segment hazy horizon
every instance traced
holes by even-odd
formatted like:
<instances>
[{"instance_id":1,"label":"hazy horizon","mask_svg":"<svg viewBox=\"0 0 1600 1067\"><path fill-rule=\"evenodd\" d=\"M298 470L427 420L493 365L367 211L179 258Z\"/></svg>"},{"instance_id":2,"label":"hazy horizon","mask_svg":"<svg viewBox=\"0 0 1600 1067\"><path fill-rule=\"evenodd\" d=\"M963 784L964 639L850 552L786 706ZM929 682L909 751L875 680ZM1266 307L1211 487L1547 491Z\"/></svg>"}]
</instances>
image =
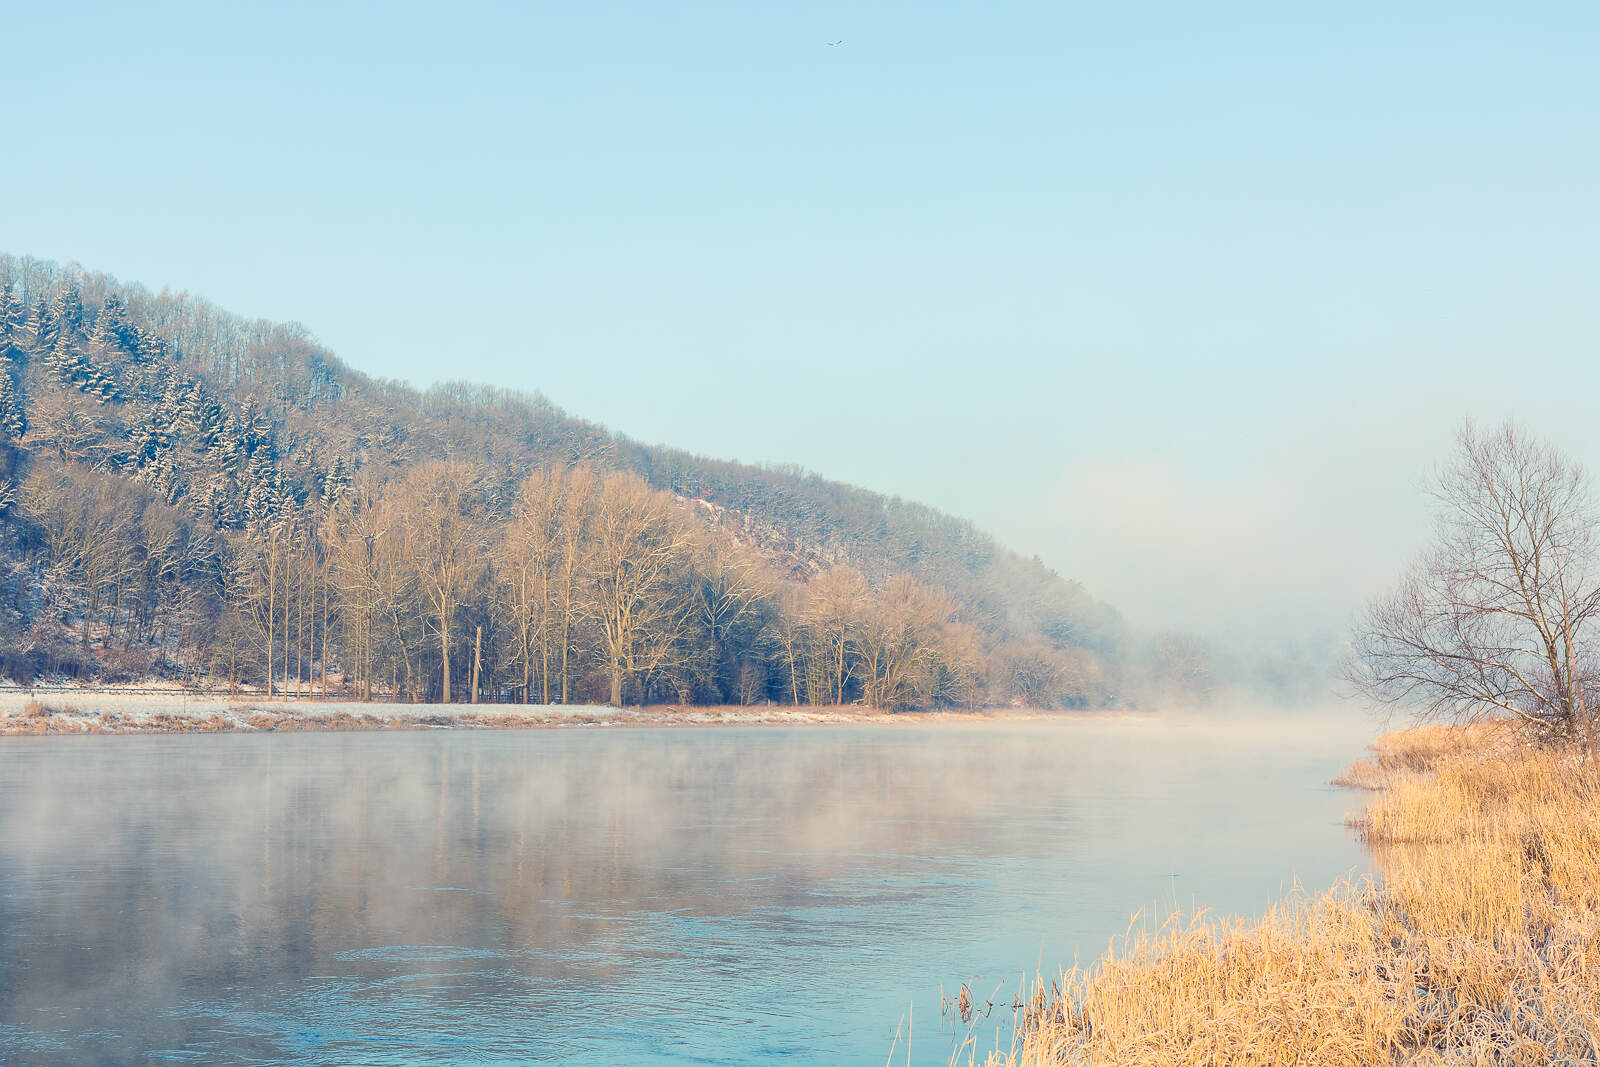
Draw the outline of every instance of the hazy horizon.
<instances>
[{"instance_id":1,"label":"hazy horizon","mask_svg":"<svg viewBox=\"0 0 1600 1067\"><path fill-rule=\"evenodd\" d=\"M0 219L6 249L197 294L244 315L299 321L357 370L421 384L459 378L542 392L570 412L634 437L748 462L790 463L963 516L1085 586L1139 626L1277 640L1333 632L1419 548L1427 516L1417 485L1461 419L1515 419L1584 460L1600 461L1600 436L1570 400L1599 385L1593 290L1600 254L1589 191L1600 174L1600 151L1585 137L1600 12L1558 6L1511 16L1453 5L1319 15L1258 8L1228 20L1181 7L1068 13L1049 6L811 7L802 12L609 4L562 12L395 7L381 21L353 6L248 14L194 4L150 14L108 5L15 12L17 77L42 89L13 119L12 139L41 150L7 179Z\"/></svg>"}]
</instances>

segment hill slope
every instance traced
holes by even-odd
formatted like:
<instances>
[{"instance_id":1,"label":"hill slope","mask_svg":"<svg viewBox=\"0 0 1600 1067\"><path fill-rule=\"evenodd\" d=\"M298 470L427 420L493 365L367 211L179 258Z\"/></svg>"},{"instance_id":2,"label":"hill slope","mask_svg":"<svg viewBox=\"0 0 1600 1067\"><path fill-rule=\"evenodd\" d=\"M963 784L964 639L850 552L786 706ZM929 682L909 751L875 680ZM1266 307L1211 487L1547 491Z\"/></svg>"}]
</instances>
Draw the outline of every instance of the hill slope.
<instances>
[{"instance_id":1,"label":"hill slope","mask_svg":"<svg viewBox=\"0 0 1600 1067\"><path fill-rule=\"evenodd\" d=\"M864 701L891 706L1007 700L1088 705L1114 699L1126 681L1125 636L1117 614L1037 562L1006 551L967 521L790 468L750 467L642 444L566 414L541 397L455 383L421 391L349 369L299 327L242 319L185 294L159 293L53 263L0 256L0 473L5 479L2 670L16 678L48 673L99 678L205 672L236 684L340 684L437 699L471 686L485 698L590 694L626 699ZM419 516L450 512L479 559L441 599L438 573ZM612 511L650 527L615 552L623 573L660 550L660 571L636 589L604 575L602 529ZM630 597L657 610L643 633L614 633ZM566 664L553 687L552 654Z\"/></svg>"}]
</instances>

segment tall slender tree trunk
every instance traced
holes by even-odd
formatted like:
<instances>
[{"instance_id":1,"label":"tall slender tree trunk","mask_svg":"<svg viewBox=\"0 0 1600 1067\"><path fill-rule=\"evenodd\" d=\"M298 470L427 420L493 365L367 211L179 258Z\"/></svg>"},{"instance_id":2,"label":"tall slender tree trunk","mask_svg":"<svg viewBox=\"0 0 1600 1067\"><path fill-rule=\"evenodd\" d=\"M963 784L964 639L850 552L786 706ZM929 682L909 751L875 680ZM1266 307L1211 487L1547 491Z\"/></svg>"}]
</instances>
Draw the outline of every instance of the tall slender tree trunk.
<instances>
[{"instance_id":1,"label":"tall slender tree trunk","mask_svg":"<svg viewBox=\"0 0 1600 1067\"><path fill-rule=\"evenodd\" d=\"M450 614L441 602L440 617L441 652L442 656L442 703L447 704L451 702L451 672L449 626L449 618Z\"/></svg>"},{"instance_id":2,"label":"tall slender tree trunk","mask_svg":"<svg viewBox=\"0 0 1600 1067\"><path fill-rule=\"evenodd\" d=\"M539 591L540 605L538 640L540 659L539 673L541 689L541 703L549 704L549 636L551 620L550 615L550 574L548 566L542 562L541 569ZM532 693L525 691L525 703L531 702ZM530 661L532 650L530 646L529 653Z\"/></svg>"},{"instance_id":3,"label":"tall slender tree trunk","mask_svg":"<svg viewBox=\"0 0 1600 1067\"><path fill-rule=\"evenodd\" d=\"M1569 713L1577 719L1585 742L1591 771L1600 774L1600 763L1597 758L1593 728L1585 703L1578 675L1571 623L1572 613L1568 599L1563 594L1563 642L1565 654Z\"/></svg>"},{"instance_id":4,"label":"tall slender tree trunk","mask_svg":"<svg viewBox=\"0 0 1600 1067\"><path fill-rule=\"evenodd\" d=\"M564 606L561 627L561 703L565 705L570 703L570 676L569 655L571 647L570 629L571 625L571 604L570 595Z\"/></svg>"},{"instance_id":5,"label":"tall slender tree trunk","mask_svg":"<svg viewBox=\"0 0 1600 1067\"><path fill-rule=\"evenodd\" d=\"M282 691L280 695L282 702L287 702L289 698L289 648L290 616L291 604L287 602L288 590L288 563L286 554L285 563L285 591L286 597L284 606L282 640L283 653L282 660L283 674Z\"/></svg>"},{"instance_id":6,"label":"tall slender tree trunk","mask_svg":"<svg viewBox=\"0 0 1600 1067\"><path fill-rule=\"evenodd\" d=\"M786 649L789 666L789 672L791 676L791 689L793 704L799 706L797 661L793 635L786 638Z\"/></svg>"},{"instance_id":7,"label":"tall slender tree trunk","mask_svg":"<svg viewBox=\"0 0 1600 1067\"><path fill-rule=\"evenodd\" d=\"M269 554L268 572L268 615L265 629L266 639L266 695L269 700L272 692L274 665L273 645L275 626L275 611L276 591L274 559L276 555ZM269 553L275 550L269 547Z\"/></svg>"},{"instance_id":8,"label":"tall slender tree trunk","mask_svg":"<svg viewBox=\"0 0 1600 1067\"><path fill-rule=\"evenodd\" d=\"M304 664L304 656L306 648L305 633L306 609L302 578L297 580L297 594L296 598L297 616L295 666L295 695L298 700L302 694L302 681L305 675Z\"/></svg>"},{"instance_id":9,"label":"tall slender tree trunk","mask_svg":"<svg viewBox=\"0 0 1600 1067\"><path fill-rule=\"evenodd\" d=\"M569 540L566 548L565 577L562 606L561 635L561 703L565 705L570 703L570 679L569 656L571 641L570 631L574 592L576 583L576 560L577 544L575 540Z\"/></svg>"},{"instance_id":10,"label":"tall slender tree trunk","mask_svg":"<svg viewBox=\"0 0 1600 1067\"><path fill-rule=\"evenodd\" d=\"M471 674L470 703L474 704L478 703L480 674L481 668L481 651L482 629L481 623L476 629L473 661Z\"/></svg>"},{"instance_id":11,"label":"tall slender tree trunk","mask_svg":"<svg viewBox=\"0 0 1600 1067\"><path fill-rule=\"evenodd\" d=\"M326 701L328 697L328 645L329 575L326 569L328 562L325 556L322 580L322 618L320 671L321 677L321 700Z\"/></svg>"},{"instance_id":12,"label":"tall slender tree trunk","mask_svg":"<svg viewBox=\"0 0 1600 1067\"><path fill-rule=\"evenodd\" d=\"M1579 694L1575 708L1581 727L1586 746L1591 768L1595 773L1600 773L1600 756L1597 756L1596 744L1591 721L1581 694Z\"/></svg>"}]
</instances>

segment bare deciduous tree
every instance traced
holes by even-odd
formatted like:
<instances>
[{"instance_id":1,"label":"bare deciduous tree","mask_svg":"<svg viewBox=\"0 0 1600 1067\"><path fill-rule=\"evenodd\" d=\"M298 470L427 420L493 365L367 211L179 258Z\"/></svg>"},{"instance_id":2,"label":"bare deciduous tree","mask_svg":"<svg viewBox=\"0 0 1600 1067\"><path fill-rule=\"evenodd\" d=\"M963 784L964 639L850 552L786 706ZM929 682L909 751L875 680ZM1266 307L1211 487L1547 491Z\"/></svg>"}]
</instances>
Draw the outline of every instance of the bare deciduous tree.
<instances>
[{"instance_id":1,"label":"bare deciduous tree","mask_svg":"<svg viewBox=\"0 0 1600 1067\"><path fill-rule=\"evenodd\" d=\"M1487 434L1468 424L1459 432L1453 457L1437 471L1432 490L1439 508L1437 543L1414 564L1396 591L1370 605L1355 637L1348 677L1360 692L1376 702L1413 707L1458 720L1504 712L1559 736L1583 738L1594 760L1591 694L1600 647L1591 628L1600 605L1597 565L1596 513L1587 476L1579 465L1509 424Z\"/></svg>"},{"instance_id":2,"label":"bare deciduous tree","mask_svg":"<svg viewBox=\"0 0 1600 1067\"><path fill-rule=\"evenodd\" d=\"M854 569L841 565L825 571L812 581L807 591L804 615L810 635L812 654L809 658L813 673L820 675L823 687L822 701L835 704L845 704L845 690L849 677L859 616L870 595L865 579ZM811 702L819 702L815 696L810 696Z\"/></svg>"},{"instance_id":3,"label":"bare deciduous tree","mask_svg":"<svg viewBox=\"0 0 1600 1067\"><path fill-rule=\"evenodd\" d=\"M609 680L609 700L620 707L625 679L644 678L668 665L668 659L677 651L693 606L674 593L678 570L686 564L690 543L688 534L672 509L669 497L651 490L641 478L626 474L608 474L602 479L594 504L594 542L589 558L588 611L601 633Z\"/></svg>"},{"instance_id":4,"label":"bare deciduous tree","mask_svg":"<svg viewBox=\"0 0 1600 1067\"><path fill-rule=\"evenodd\" d=\"M455 616L475 585L481 580L486 570L487 536L472 497L478 473L466 463L430 462L415 467L400 485L395 502L403 514L408 558L429 605L440 644L443 703L451 702L452 647Z\"/></svg>"},{"instance_id":5,"label":"bare deciduous tree","mask_svg":"<svg viewBox=\"0 0 1600 1067\"><path fill-rule=\"evenodd\" d=\"M549 703L558 692L563 703L569 699L574 631L582 592L596 481L592 470L583 467L533 473L524 481L509 521L496 548L499 594L515 643L513 658L522 668L522 695L525 702L532 702L536 675L540 702Z\"/></svg>"},{"instance_id":6,"label":"bare deciduous tree","mask_svg":"<svg viewBox=\"0 0 1600 1067\"><path fill-rule=\"evenodd\" d=\"M758 616L758 606L771 595L770 582L759 561L735 544L712 535L699 539L692 556L691 596L704 647L707 674L706 687L717 700L725 697L721 676L724 659L735 642L735 629ZM728 691L738 694L741 703L751 703L754 683L748 680L743 666L735 666ZM753 646L761 637L758 622L756 632L746 635L745 647Z\"/></svg>"},{"instance_id":7,"label":"bare deciduous tree","mask_svg":"<svg viewBox=\"0 0 1600 1067\"><path fill-rule=\"evenodd\" d=\"M878 709L891 710L919 705L928 689L928 668L933 652L933 632L948 617L944 604L937 604L925 588L906 576L892 578L880 595L868 598L856 617L855 644L863 703Z\"/></svg>"},{"instance_id":8,"label":"bare deciduous tree","mask_svg":"<svg viewBox=\"0 0 1600 1067\"><path fill-rule=\"evenodd\" d=\"M371 699L373 666L384 614L382 594L384 586L382 542L390 535L376 497L369 485L358 485L337 506L330 519L331 580L337 591L344 634L343 667L347 682L357 680L366 699Z\"/></svg>"},{"instance_id":9,"label":"bare deciduous tree","mask_svg":"<svg viewBox=\"0 0 1600 1067\"><path fill-rule=\"evenodd\" d=\"M550 703L550 660L554 594L558 589L564 541L562 499L567 480L560 472L536 471L524 481L511 519L497 545L495 557L499 591L516 642L514 657L522 669L521 695L525 704L533 700L535 671L539 679L540 702Z\"/></svg>"},{"instance_id":10,"label":"bare deciduous tree","mask_svg":"<svg viewBox=\"0 0 1600 1067\"><path fill-rule=\"evenodd\" d=\"M245 546L234 556L234 583L245 618L249 622L248 635L264 655L264 682L266 695L272 696L275 659L276 638L285 617L283 584L286 568L288 532L284 524L274 524Z\"/></svg>"}]
</instances>

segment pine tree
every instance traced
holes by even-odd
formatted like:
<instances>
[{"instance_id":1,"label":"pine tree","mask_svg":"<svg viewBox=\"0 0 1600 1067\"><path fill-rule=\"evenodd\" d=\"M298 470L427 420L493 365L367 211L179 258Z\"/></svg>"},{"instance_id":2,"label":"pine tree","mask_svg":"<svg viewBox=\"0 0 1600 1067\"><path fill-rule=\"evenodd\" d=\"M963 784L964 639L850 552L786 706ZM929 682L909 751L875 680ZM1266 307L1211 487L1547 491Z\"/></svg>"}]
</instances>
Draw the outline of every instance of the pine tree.
<instances>
[{"instance_id":1,"label":"pine tree","mask_svg":"<svg viewBox=\"0 0 1600 1067\"><path fill-rule=\"evenodd\" d=\"M136 468L143 469L149 466L166 448L167 444L160 431L158 418L153 415L136 420L129 426L127 455L130 464Z\"/></svg>"},{"instance_id":2,"label":"pine tree","mask_svg":"<svg viewBox=\"0 0 1600 1067\"><path fill-rule=\"evenodd\" d=\"M197 446L203 451L210 451L218 441L223 426L222 409L197 383L187 399L187 421L192 430Z\"/></svg>"},{"instance_id":3,"label":"pine tree","mask_svg":"<svg viewBox=\"0 0 1600 1067\"><path fill-rule=\"evenodd\" d=\"M321 502L326 507L331 507L346 495L350 486L350 478L347 466L342 456L336 455L324 475Z\"/></svg>"},{"instance_id":4,"label":"pine tree","mask_svg":"<svg viewBox=\"0 0 1600 1067\"><path fill-rule=\"evenodd\" d=\"M271 505L275 515L290 515L296 512L302 503L299 496L289 482L284 476L281 468L275 468L276 477L272 486Z\"/></svg>"},{"instance_id":5,"label":"pine tree","mask_svg":"<svg viewBox=\"0 0 1600 1067\"><path fill-rule=\"evenodd\" d=\"M237 502L237 488L231 471L221 468L213 468L207 480L203 494L203 506L212 516L215 523L220 527L234 527L239 524L241 517Z\"/></svg>"},{"instance_id":6,"label":"pine tree","mask_svg":"<svg viewBox=\"0 0 1600 1067\"><path fill-rule=\"evenodd\" d=\"M15 296L12 285L6 284L0 291L0 357L14 359L23 354L19 346L22 336L25 320L25 309L22 302Z\"/></svg>"},{"instance_id":7,"label":"pine tree","mask_svg":"<svg viewBox=\"0 0 1600 1067\"><path fill-rule=\"evenodd\" d=\"M144 364L162 364L168 348L166 344L157 334L138 325L127 326L123 333L125 345L135 363Z\"/></svg>"},{"instance_id":8,"label":"pine tree","mask_svg":"<svg viewBox=\"0 0 1600 1067\"><path fill-rule=\"evenodd\" d=\"M229 410L222 420L215 447L209 457L219 470L227 474L230 479L237 479L244 457L244 450L241 431L236 413Z\"/></svg>"},{"instance_id":9,"label":"pine tree","mask_svg":"<svg viewBox=\"0 0 1600 1067\"><path fill-rule=\"evenodd\" d=\"M26 432L27 425L22 405L17 392L9 358L0 359L0 433L15 441L21 439Z\"/></svg>"},{"instance_id":10,"label":"pine tree","mask_svg":"<svg viewBox=\"0 0 1600 1067\"><path fill-rule=\"evenodd\" d=\"M49 317L52 347L64 338L74 343L81 338L84 312L80 293L76 286L66 286L58 290L50 308Z\"/></svg>"},{"instance_id":11,"label":"pine tree","mask_svg":"<svg viewBox=\"0 0 1600 1067\"><path fill-rule=\"evenodd\" d=\"M244 496L241 509L243 521L252 529L264 529L277 515L277 482L281 477L281 472L267 462L265 454L253 456L244 477L240 481Z\"/></svg>"},{"instance_id":12,"label":"pine tree","mask_svg":"<svg viewBox=\"0 0 1600 1067\"><path fill-rule=\"evenodd\" d=\"M276 459L275 449L271 448L272 440L272 424L270 419L260 407L254 397L248 397L241 407L239 420L241 435L245 453L254 458L258 452L265 450L268 454L266 458Z\"/></svg>"},{"instance_id":13,"label":"pine tree","mask_svg":"<svg viewBox=\"0 0 1600 1067\"><path fill-rule=\"evenodd\" d=\"M122 307L120 303L114 296L108 299L97 314L88 336L88 350L92 357L99 361L112 361L121 348Z\"/></svg>"},{"instance_id":14,"label":"pine tree","mask_svg":"<svg viewBox=\"0 0 1600 1067\"><path fill-rule=\"evenodd\" d=\"M26 356L41 355L50 349L50 333L48 323L48 309L42 298L36 300L25 319L22 327L16 336L16 343Z\"/></svg>"},{"instance_id":15,"label":"pine tree","mask_svg":"<svg viewBox=\"0 0 1600 1067\"><path fill-rule=\"evenodd\" d=\"M160 496L166 504L175 505L187 493L180 469L177 464L167 459L153 464L142 473L146 481Z\"/></svg>"},{"instance_id":16,"label":"pine tree","mask_svg":"<svg viewBox=\"0 0 1600 1067\"><path fill-rule=\"evenodd\" d=\"M179 375L169 374L164 377L165 384L153 407L153 420L158 426L166 444L171 445L190 431L186 414L188 382Z\"/></svg>"},{"instance_id":17,"label":"pine tree","mask_svg":"<svg viewBox=\"0 0 1600 1067\"><path fill-rule=\"evenodd\" d=\"M83 355L67 332L58 334L56 341L43 360L44 366L56 380L65 385L74 386L80 382L86 369Z\"/></svg>"},{"instance_id":18,"label":"pine tree","mask_svg":"<svg viewBox=\"0 0 1600 1067\"><path fill-rule=\"evenodd\" d=\"M121 391L113 375L104 368L86 365L83 371L79 388L84 392L93 396L103 403L116 402L123 399Z\"/></svg>"}]
</instances>

